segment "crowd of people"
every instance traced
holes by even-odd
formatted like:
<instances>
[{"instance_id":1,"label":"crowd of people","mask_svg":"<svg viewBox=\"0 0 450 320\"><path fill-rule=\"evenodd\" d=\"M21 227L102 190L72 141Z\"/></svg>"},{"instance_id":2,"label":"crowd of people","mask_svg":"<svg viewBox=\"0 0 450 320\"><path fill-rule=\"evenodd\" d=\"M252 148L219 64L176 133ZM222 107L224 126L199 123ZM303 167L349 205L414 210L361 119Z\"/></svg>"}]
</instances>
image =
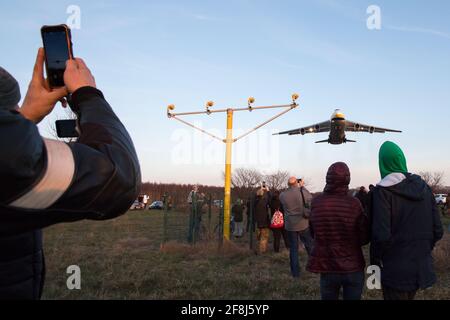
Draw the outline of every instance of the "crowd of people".
<instances>
[{"instance_id":1,"label":"crowd of people","mask_svg":"<svg viewBox=\"0 0 450 320\"><path fill-rule=\"evenodd\" d=\"M247 232L254 222L258 243L256 252L263 255L268 249L270 230L273 235L273 250L279 253L281 237L289 250L290 270L294 278L300 278L299 243L302 243L307 255L306 271L320 274L320 290L322 299L327 300L339 299L341 290L344 299L354 300L361 298L365 281L365 268L368 264L365 260L362 247L370 243L370 265L379 266L381 273L381 282L384 300L392 300L413 299L418 290L430 287L437 281L433 266L432 252L435 245L443 236L443 228L432 190L420 176L408 172L405 155L397 144L387 141L379 149L379 169L381 180L375 185L370 185L369 192L362 186L354 196L350 194L349 187L351 176L349 167L343 162L332 163L326 174L326 186L321 194L313 198L301 179L291 176L287 182L288 188L282 192L269 190L265 185L258 188L243 208L241 200L237 201L232 208L232 213L241 224L244 210L249 214ZM283 225L274 227L272 221L277 212L283 213ZM240 225L235 233L235 237L242 237L242 229Z\"/></svg>"}]
</instances>

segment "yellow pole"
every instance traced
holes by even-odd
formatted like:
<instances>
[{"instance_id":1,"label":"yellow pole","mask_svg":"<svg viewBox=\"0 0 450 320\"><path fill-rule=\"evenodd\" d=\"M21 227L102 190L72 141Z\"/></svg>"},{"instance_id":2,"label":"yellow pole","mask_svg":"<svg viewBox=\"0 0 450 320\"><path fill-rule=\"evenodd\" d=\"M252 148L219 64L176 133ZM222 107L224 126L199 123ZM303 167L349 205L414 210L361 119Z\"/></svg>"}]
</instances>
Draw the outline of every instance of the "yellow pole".
<instances>
[{"instance_id":1,"label":"yellow pole","mask_svg":"<svg viewBox=\"0 0 450 320\"><path fill-rule=\"evenodd\" d=\"M232 135L233 121L233 109L227 109L227 124L226 141L225 139L226 147L225 175L224 200L224 213L223 236L225 240L230 240L230 225L231 185L231 167L232 147L233 139Z\"/></svg>"}]
</instances>

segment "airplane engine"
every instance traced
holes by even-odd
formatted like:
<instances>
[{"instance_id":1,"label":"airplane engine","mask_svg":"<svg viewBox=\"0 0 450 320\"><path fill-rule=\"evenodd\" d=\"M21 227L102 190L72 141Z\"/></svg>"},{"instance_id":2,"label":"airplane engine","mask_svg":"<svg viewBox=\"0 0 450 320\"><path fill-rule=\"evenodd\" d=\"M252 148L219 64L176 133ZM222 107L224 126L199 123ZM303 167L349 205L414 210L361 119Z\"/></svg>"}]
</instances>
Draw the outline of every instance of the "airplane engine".
<instances>
[{"instance_id":1,"label":"airplane engine","mask_svg":"<svg viewBox=\"0 0 450 320\"><path fill-rule=\"evenodd\" d=\"M360 124L355 124L355 128L356 130L360 130L360 126L361 128Z\"/></svg>"},{"instance_id":2,"label":"airplane engine","mask_svg":"<svg viewBox=\"0 0 450 320\"><path fill-rule=\"evenodd\" d=\"M303 136L305 134L305 130L303 127L300 131L300 132Z\"/></svg>"},{"instance_id":3,"label":"airplane engine","mask_svg":"<svg viewBox=\"0 0 450 320\"><path fill-rule=\"evenodd\" d=\"M375 129L374 127L370 127L369 130L370 133L374 133Z\"/></svg>"},{"instance_id":4,"label":"airplane engine","mask_svg":"<svg viewBox=\"0 0 450 320\"><path fill-rule=\"evenodd\" d=\"M316 125L315 128L316 131L319 131L320 127L319 125Z\"/></svg>"}]
</instances>

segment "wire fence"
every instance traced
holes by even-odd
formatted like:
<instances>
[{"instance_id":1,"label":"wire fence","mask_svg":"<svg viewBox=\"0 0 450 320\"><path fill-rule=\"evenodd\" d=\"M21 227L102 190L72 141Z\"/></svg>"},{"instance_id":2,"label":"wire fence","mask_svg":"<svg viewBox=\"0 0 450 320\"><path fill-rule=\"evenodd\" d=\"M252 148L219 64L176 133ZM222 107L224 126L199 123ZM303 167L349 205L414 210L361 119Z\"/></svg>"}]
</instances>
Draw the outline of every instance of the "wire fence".
<instances>
[{"instance_id":1,"label":"wire fence","mask_svg":"<svg viewBox=\"0 0 450 320\"><path fill-rule=\"evenodd\" d=\"M214 199L211 194L203 196L195 194L192 197L192 201L187 207L181 208L173 209L168 201L170 195L166 194L162 197L163 205L162 214L163 216L161 229L162 235L162 245L168 242L174 241L194 245L200 242L215 242L220 247L223 243L224 216L223 199ZM253 249L255 241L255 228L253 218L252 206L245 206L242 224L244 229L242 235L238 237L234 237L235 225L232 215L230 223L231 231L230 240L238 243L245 247Z\"/></svg>"}]
</instances>

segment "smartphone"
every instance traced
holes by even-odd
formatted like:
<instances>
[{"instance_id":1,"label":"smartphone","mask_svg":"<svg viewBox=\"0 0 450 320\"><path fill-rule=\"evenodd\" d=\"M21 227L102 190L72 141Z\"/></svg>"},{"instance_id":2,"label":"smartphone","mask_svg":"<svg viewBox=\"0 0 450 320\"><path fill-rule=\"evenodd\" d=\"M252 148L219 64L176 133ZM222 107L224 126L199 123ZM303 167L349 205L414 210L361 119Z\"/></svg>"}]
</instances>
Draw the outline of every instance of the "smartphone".
<instances>
[{"instance_id":1,"label":"smartphone","mask_svg":"<svg viewBox=\"0 0 450 320\"><path fill-rule=\"evenodd\" d=\"M64 86L64 81L63 77L66 66L66 61L73 58L73 53L70 28L64 24L59 25L49 26L43 26L41 29L41 33L45 54L45 60L46 72L49 85L51 88L55 88Z\"/></svg>"},{"instance_id":2,"label":"smartphone","mask_svg":"<svg viewBox=\"0 0 450 320\"><path fill-rule=\"evenodd\" d=\"M55 123L57 135L60 138L74 138L79 137L79 134L76 129L76 120L57 120Z\"/></svg>"}]
</instances>

